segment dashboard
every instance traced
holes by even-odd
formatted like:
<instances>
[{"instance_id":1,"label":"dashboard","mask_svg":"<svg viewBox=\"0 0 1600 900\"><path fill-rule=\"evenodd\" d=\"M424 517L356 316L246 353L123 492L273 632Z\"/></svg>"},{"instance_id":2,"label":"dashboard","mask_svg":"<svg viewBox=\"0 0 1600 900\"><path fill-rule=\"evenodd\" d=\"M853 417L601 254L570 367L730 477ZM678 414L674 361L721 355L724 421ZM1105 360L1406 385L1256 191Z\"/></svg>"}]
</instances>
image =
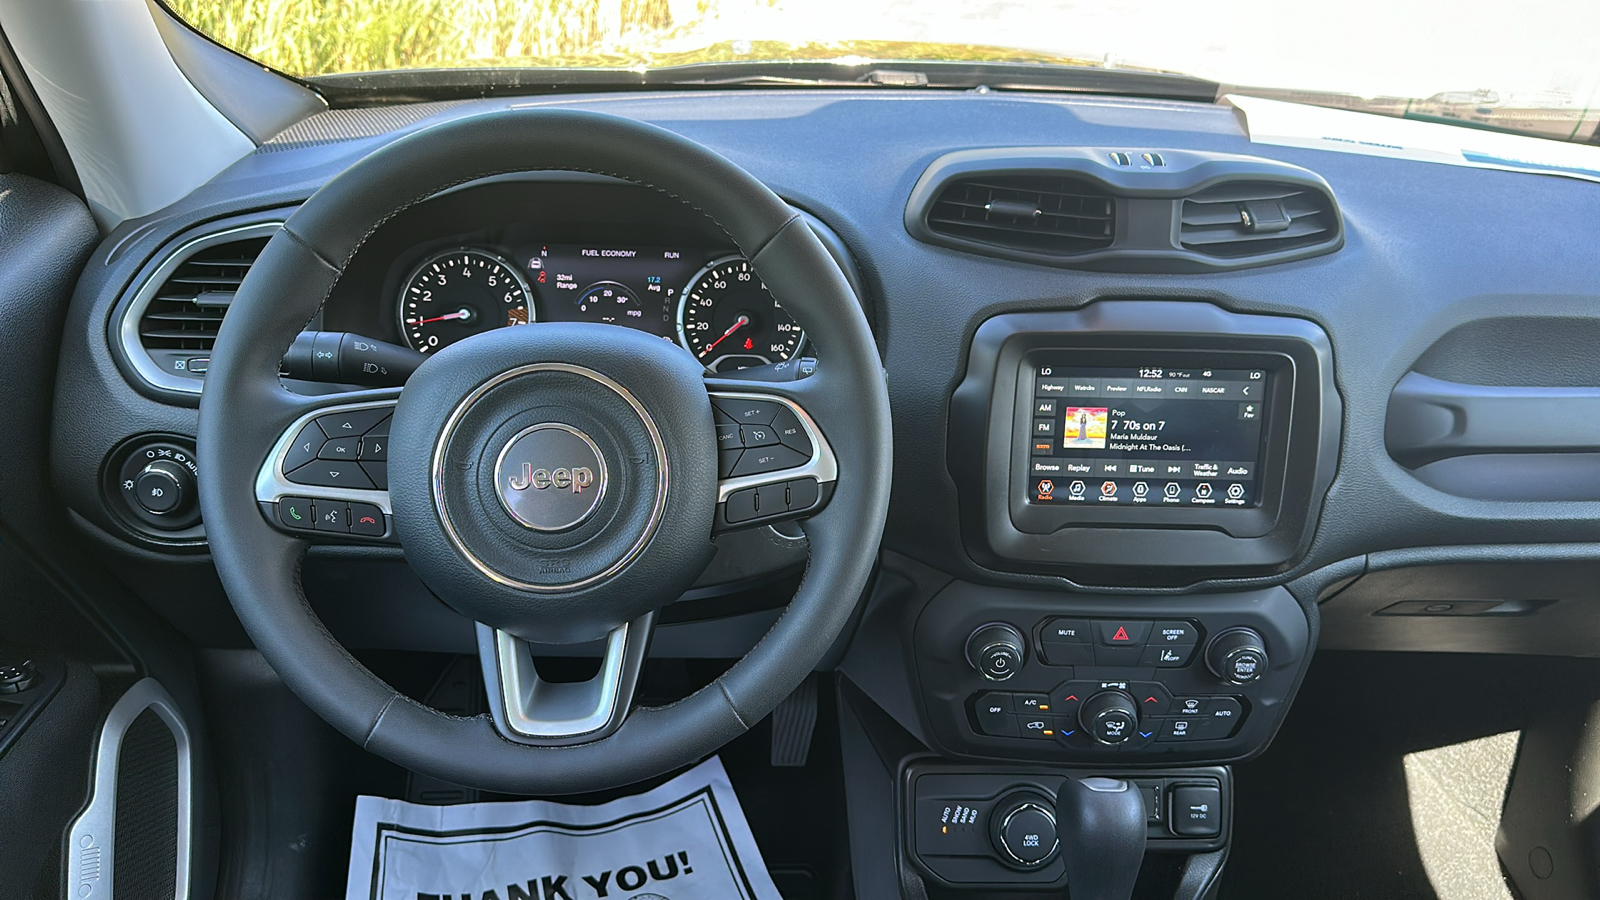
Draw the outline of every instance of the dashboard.
<instances>
[{"instance_id":1,"label":"dashboard","mask_svg":"<svg viewBox=\"0 0 1600 900\"><path fill-rule=\"evenodd\" d=\"M1600 191L1587 181L1272 144L1252 138L1237 111L1219 104L988 92L760 91L549 98L664 125L730 156L802 211L856 287L878 339L894 417L894 478L880 573L838 666L862 700L933 754L971 764L1190 766L1248 760L1273 740L1317 646L1592 655L1600 630L1588 612L1600 550L1600 441L1587 425L1600 377L1600 259L1578 235L1600 220ZM661 193L595 176L530 172L463 186L400 212L368 236L308 329L356 334L430 353L487 329L589 320L629 327L681 346L713 371L827 356L775 305L714 221ZM412 128L509 103L493 98L414 110L409 125L265 146L158 218L119 227L89 262L66 323L50 456L53 487L136 593L203 646L241 641L205 554L204 523L131 512L123 497L150 464L187 468L213 310L201 292L179 298L200 310L180 324L163 288L182 276L237 277L238 261L198 244L228 233L260 239L340 169ZM736 658L767 631L804 568L803 533L765 527L720 535L712 572L669 613L656 642L663 653ZM392 549L370 544L306 562L311 604L352 647L472 653L472 629L444 614ZM926 872L950 883L1052 883L1048 868L1025 873L989 858L929 855ZM1578 567L1588 576L1544 577L1545 562ZM1513 603L1517 616L1457 613Z\"/></svg>"}]
</instances>

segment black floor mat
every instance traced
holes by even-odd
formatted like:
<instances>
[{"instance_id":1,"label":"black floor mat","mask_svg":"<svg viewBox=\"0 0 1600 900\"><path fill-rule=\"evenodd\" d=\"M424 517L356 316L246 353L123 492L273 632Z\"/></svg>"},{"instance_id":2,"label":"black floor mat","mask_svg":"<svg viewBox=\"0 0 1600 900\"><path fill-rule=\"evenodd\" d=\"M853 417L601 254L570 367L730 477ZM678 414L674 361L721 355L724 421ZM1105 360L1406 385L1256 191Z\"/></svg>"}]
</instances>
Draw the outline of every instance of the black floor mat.
<instances>
[{"instance_id":1,"label":"black floor mat","mask_svg":"<svg viewBox=\"0 0 1600 900\"><path fill-rule=\"evenodd\" d=\"M1319 651L1283 728L1266 755L1235 768L1237 800L1233 849L1223 882L1223 898L1385 898L1389 900L1436 897L1416 848L1402 760L1406 754L1520 729L1539 698L1600 689L1600 661L1536 658Z\"/></svg>"}]
</instances>

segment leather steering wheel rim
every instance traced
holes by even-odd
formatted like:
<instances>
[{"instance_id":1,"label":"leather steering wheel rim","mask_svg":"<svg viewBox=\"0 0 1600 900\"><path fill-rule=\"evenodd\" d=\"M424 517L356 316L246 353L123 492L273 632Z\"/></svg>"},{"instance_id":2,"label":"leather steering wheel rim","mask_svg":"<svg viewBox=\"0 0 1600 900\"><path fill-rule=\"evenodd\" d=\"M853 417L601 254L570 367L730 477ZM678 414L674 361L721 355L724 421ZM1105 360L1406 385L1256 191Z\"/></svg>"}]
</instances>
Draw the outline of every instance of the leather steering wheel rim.
<instances>
[{"instance_id":1,"label":"leather steering wheel rim","mask_svg":"<svg viewBox=\"0 0 1600 900\"><path fill-rule=\"evenodd\" d=\"M796 211L732 161L667 130L623 118L580 110L504 110L453 120L399 139L360 160L312 195L274 236L247 275L220 330L200 405L197 457L203 475L200 502L215 566L242 624L269 664L312 710L366 749L409 769L465 785L514 794L567 794L622 786L687 765L715 751L765 716L809 674L839 637L869 581L887 513L891 469L890 414L881 361L860 304L834 261ZM458 718L427 707L396 691L360 664L321 624L305 598L298 572L308 544L269 525L252 489L268 450L309 402L283 388L279 362L293 339L320 309L358 248L389 217L446 189L498 175L531 171L578 171L610 176L667 193L702 211L723 228L781 304L800 322L825 358L813 377L784 385L784 394L814 412L840 463L831 502L803 524L812 554L802 583L784 613L753 649L713 683L669 707L637 707L608 738L572 746L530 746L503 738L488 717Z\"/></svg>"}]
</instances>

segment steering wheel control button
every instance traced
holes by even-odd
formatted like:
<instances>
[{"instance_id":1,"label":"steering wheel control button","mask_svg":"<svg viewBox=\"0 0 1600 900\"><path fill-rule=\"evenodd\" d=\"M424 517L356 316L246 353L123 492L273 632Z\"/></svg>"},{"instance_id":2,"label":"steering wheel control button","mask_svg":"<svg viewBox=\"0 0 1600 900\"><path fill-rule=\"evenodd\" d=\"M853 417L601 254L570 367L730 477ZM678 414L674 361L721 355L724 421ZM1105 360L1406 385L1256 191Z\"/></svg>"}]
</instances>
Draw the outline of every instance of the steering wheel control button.
<instances>
[{"instance_id":1,"label":"steering wheel control button","mask_svg":"<svg viewBox=\"0 0 1600 900\"><path fill-rule=\"evenodd\" d=\"M781 406L776 401L753 399L718 397L713 399L713 406L722 412L734 422L742 426L749 425L772 425Z\"/></svg>"},{"instance_id":2,"label":"steering wheel control button","mask_svg":"<svg viewBox=\"0 0 1600 900\"><path fill-rule=\"evenodd\" d=\"M358 459L361 439L358 435L354 437L338 437L327 440L322 446L317 454L319 459L328 460L353 460Z\"/></svg>"},{"instance_id":3,"label":"steering wheel control button","mask_svg":"<svg viewBox=\"0 0 1600 900\"><path fill-rule=\"evenodd\" d=\"M1207 649L1207 664L1214 674L1228 684L1243 685L1254 682L1264 674L1269 664L1264 642L1260 635L1248 628L1234 628L1222 632L1213 639Z\"/></svg>"},{"instance_id":4,"label":"steering wheel control button","mask_svg":"<svg viewBox=\"0 0 1600 900\"><path fill-rule=\"evenodd\" d=\"M1222 795L1220 787L1215 785L1179 785L1171 789L1171 809L1169 820L1173 834L1186 837L1211 837L1221 833L1222 823Z\"/></svg>"},{"instance_id":5,"label":"steering wheel control button","mask_svg":"<svg viewBox=\"0 0 1600 900\"><path fill-rule=\"evenodd\" d=\"M757 505L757 489L751 488L731 493L725 503L725 517L728 523L737 524L751 521L758 517L759 513Z\"/></svg>"},{"instance_id":6,"label":"steering wheel control button","mask_svg":"<svg viewBox=\"0 0 1600 900\"><path fill-rule=\"evenodd\" d=\"M805 429L794 412L786 407L780 407L777 411L772 424L780 443L810 458L814 448Z\"/></svg>"},{"instance_id":7,"label":"steering wheel control button","mask_svg":"<svg viewBox=\"0 0 1600 900\"><path fill-rule=\"evenodd\" d=\"M391 409L383 407L367 409L346 411L320 416L315 421L328 438L360 437L391 416Z\"/></svg>"},{"instance_id":8,"label":"steering wheel control button","mask_svg":"<svg viewBox=\"0 0 1600 900\"><path fill-rule=\"evenodd\" d=\"M564 423L546 422L531 426L517 433L501 450L495 467L495 489L503 507L517 522L530 529L542 532L564 531L582 523L593 513L605 495L608 479L606 460L592 438L578 429Z\"/></svg>"},{"instance_id":9,"label":"steering wheel control button","mask_svg":"<svg viewBox=\"0 0 1600 900\"><path fill-rule=\"evenodd\" d=\"M363 461L386 461L388 450L388 434L375 434L369 433L361 438L359 448L358 458Z\"/></svg>"},{"instance_id":10,"label":"steering wheel control button","mask_svg":"<svg viewBox=\"0 0 1600 900\"><path fill-rule=\"evenodd\" d=\"M291 472L316 458L319 451L328 438L314 421L305 425L295 439L284 458L282 466L284 473Z\"/></svg>"},{"instance_id":11,"label":"steering wheel control button","mask_svg":"<svg viewBox=\"0 0 1600 900\"><path fill-rule=\"evenodd\" d=\"M778 444L778 435L771 425L763 424L747 424L738 426L741 436L741 445L746 448L766 447Z\"/></svg>"},{"instance_id":12,"label":"steering wheel control button","mask_svg":"<svg viewBox=\"0 0 1600 900\"><path fill-rule=\"evenodd\" d=\"M1003 681L1012 677L1025 661L1025 639L1018 629L1006 623L990 623L975 630L969 637L965 646L965 654L970 664L985 678L992 681Z\"/></svg>"},{"instance_id":13,"label":"steering wheel control button","mask_svg":"<svg viewBox=\"0 0 1600 900\"><path fill-rule=\"evenodd\" d=\"M321 531L344 533L349 533L349 513L346 504L336 501L318 501L313 504L316 515L316 530Z\"/></svg>"},{"instance_id":14,"label":"steering wheel control button","mask_svg":"<svg viewBox=\"0 0 1600 900\"><path fill-rule=\"evenodd\" d=\"M315 514L312 500L305 498L289 497L278 500L278 512L279 520L285 527L296 530L309 530L315 527Z\"/></svg>"},{"instance_id":15,"label":"steering wheel control button","mask_svg":"<svg viewBox=\"0 0 1600 900\"><path fill-rule=\"evenodd\" d=\"M786 485L788 493L787 504L789 512L800 512L808 510L815 506L820 498L820 484L815 478L802 478L789 481Z\"/></svg>"},{"instance_id":16,"label":"steering wheel control button","mask_svg":"<svg viewBox=\"0 0 1600 900\"><path fill-rule=\"evenodd\" d=\"M388 491L388 468L386 462L378 461L360 462L360 467L370 480L376 489Z\"/></svg>"},{"instance_id":17,"label":"steering wheel control button","mask_svg":"<svg viewBox=\"0 0 1600 900\"><path fill-rule=\"evenodd\" d=\"M716 446L719 452L731 450L735 451L742 446L741 439L741 431L739 425L719 423L715 425Z\"/></svg>"},{"instance_id":18,"label":"steering wheel control button","mask_svg":"<svg viewBox=\"0 0 1600 900\"><path fill-rule=\"evenodd\" d=\"M349 525L351 534L370 537L382 537L386 532L385 518L381 509L374 505L365 503L351 502L349 506Z\"/></svg>"},{"instance_id":19,"label":"steering wheel control button","mask_svg":"<svg viewBox=\"0 0 1600 900\"><path fill-rule=\"evenodd\" d=\"M731 472L733 477L774 472L801 466L809 461L809 457L785 446L776 445L767 447L744 450Z\"/></svg>"},{"instance_id":20,"label":"steering wheel control button","mask_svg":"<svg viewBox=\"0 0 1600 900\"><path fill-rule=\"evenodd\" d=\"M353 461L338 461L314 460L290 473L288 477L290 481L299 484L338 488L373 490L374 486L359 464Z\"/></svg>"}]
</instances>

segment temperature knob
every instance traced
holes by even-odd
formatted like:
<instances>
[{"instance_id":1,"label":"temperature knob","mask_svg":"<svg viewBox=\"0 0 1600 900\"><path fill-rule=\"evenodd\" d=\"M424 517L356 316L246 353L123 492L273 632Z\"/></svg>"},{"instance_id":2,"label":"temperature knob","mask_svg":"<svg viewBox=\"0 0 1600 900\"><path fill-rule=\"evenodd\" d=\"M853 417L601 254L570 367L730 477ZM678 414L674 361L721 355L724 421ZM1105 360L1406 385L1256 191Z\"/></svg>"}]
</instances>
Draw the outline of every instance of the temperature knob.
<instances>
[{"instance_id":1,"label":"temperature knob","mask_svg":"<svg viewBox=\"0 0 1600 900\"><path fill-rule=\"evenodd\" d=\"M1003 681L1012 677L1025 661L1025 639L1017 627L1004 623L990 623L975 630L966 643L966 657L970 664L987 679L993 681Z\"/></svg>"}]
</instances>

